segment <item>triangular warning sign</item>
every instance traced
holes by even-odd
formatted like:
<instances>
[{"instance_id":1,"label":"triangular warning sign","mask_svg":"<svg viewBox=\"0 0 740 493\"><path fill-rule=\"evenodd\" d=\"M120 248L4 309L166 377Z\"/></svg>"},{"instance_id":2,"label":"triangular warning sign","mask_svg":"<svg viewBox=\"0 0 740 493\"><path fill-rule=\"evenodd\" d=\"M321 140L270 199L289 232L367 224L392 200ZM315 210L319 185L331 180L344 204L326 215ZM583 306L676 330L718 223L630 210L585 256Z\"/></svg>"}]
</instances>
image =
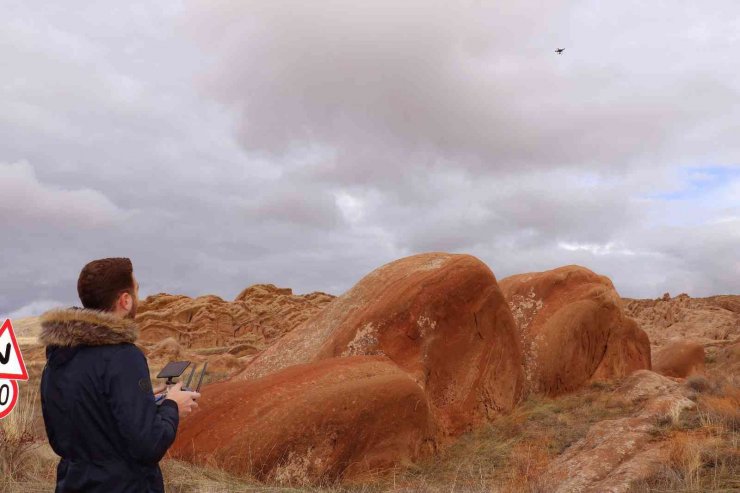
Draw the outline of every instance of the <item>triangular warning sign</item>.
<instances>
[{"instance_id":1,"label":"triangular warning sign","mask_svg":"<svg viewBox=\"0 0 740 493\"><path fill-rule=\"evenodd\" d=\"M28 380L28 375L12 326L10 319L6 319L0 330L0 379Z\"/></svg>"}]
</instances>

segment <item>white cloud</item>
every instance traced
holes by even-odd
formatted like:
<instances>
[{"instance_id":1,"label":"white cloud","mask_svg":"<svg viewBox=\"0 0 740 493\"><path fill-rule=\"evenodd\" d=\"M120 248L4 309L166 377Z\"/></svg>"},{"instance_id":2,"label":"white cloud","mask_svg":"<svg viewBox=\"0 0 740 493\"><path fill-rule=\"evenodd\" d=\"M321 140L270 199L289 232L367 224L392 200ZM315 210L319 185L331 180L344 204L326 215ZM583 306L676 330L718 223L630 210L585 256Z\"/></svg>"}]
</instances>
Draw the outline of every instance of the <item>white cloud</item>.
<instances>
[{"instance_id":1,"label":"white cloud","mask_svg":"<svg viewBox=\"0 0 740 493\"><path fill-rule=\"evenodd\" d=\"M345 191L335 192L335 202L345 220L351 224L355 224L361 221L365 215L365 207L363 202L360 198L356 197Z\"/></svg>"},{"instance_id":2,"label":"white cloud","mask_svg":"<svg viewBox=\"0 0 740 493\"><path fill-rule=\"evenodd\" d=\"M21 161L8 164L0 163L0 216L6 224L19 223L29 226L33 224L48 224L61 227L68 226L87 228L95 228L110 225L125 214L102 193L83 187L71 190L42 183L38 179L33 168L28 162Z\"/></svg>"},{"instance_id":3,"label":"white cloud","mask_svg":"<svg viewBox=\"0 0 740 493\"><path fill-rule=\"evenodd\" d=\"M728 21L702 9L690 7L666 9L656 6L651 16L644 5L630 2L608 5L524 1L511 4L379 0L361 3L327 0L319 4L290 0L261 3L224 0L206 3L190 15L192 27L211 50L216 68L207 81L211 94L241 111L240 136L244 147L281 154L298 143L325 145L337 152L337 161L328 165L326 177L346 183L369 180L376 183L397 177L402 169L421 168L441 158L480 173L560 167L588 169L636 168L646 160L693 159L736 155L740 149L733 143L708 148L705 144L727 131L739 113L726 105L736 97L740 82L738 75L726 72L725 57L733 48L719 38L690 39L691 45L678 50L675 46L689 42L685 33L707 23L729 29ZM554 56L553 46L568 43L566 55ZM667 49L680 56L664 56ZM722 67L724 78L713 69Z\"/></svg>"},{"instance_id":4,"label":"white cloud","mask_svg":"<svg viewBox=\"0 0 740 493\"><path fill-rule=\"evenodd\" d=\"M615 242L611 242L604 244L586 243L564 242L558 242L558 247L568 251L584 251L598 256L607 255L623 255L630 256L637 255L637 252L629 249L621 248L616 248Z\"/></svg>"}]
</instances>

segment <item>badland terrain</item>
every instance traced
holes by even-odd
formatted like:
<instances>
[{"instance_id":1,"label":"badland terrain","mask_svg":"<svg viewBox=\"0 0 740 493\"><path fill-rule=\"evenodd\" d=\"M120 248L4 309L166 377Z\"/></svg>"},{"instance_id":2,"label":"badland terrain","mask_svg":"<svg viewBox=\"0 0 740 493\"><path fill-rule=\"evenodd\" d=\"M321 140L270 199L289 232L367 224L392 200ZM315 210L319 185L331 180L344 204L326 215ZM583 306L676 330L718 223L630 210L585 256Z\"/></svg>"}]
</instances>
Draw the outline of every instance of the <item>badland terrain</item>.
<instances>
[{"instance_id":1,"label":"badland terrain","mask_svg":"<svg viewBox=\"0 0 740 493\"><path fill-rule=\"evenodd\" d=\"M738 430L740 426L740 295L693 298L685 294L642 300L621 298L609 278L577 265L497 279L489 266L469 254L426 253L403 258L374 269L340 297L318 292L300 295L270 284L250 285L231 302L214 295L191 297L161 293L144 298L138 308L139 346L147 356L153 378L167 361L182 360L209 364L199 410L181 421L177 439L162 464L169 491L545 491L549 492L730 491L740 489ZM15 411L0 423L0 486L8 491L51 491L57 458L47 446L38 401L38 381L45 361L43 348L35 341L40 319L14 321L31 379L21 384L21 400Z\"/></svg>"}]
</instances>

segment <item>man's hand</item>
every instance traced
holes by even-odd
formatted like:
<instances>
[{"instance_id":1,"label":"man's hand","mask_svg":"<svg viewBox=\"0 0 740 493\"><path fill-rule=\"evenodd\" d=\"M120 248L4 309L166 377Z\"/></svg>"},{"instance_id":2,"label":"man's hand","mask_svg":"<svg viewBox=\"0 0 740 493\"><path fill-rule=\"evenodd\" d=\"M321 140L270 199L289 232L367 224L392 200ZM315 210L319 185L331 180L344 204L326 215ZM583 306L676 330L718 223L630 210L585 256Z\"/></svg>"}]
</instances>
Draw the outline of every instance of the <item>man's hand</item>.
<instances>
[{"instance_id":1,"label":"man's hand","mask_svg":"<svg viewBox=\"0 0 740 493\"><path fill-rule=\"evenodd\" d=\"M153 389L153 393L155 396L165 391L167 387L165 382Z\"/></svg>"},{"instance_id":2,"label":"man's hand","mask_svg":"<svg viewBox=\"0 0 740 493\"><path fill-rule=\"evenodd\" d=\"M166 399L170 399L176 402L178 406L179 417L181 418L189 414L198 407L196 400L200 397L201 393L192 391L181 391L182 382L178 382L167 390Z\"/></svg>"}]
</instances>

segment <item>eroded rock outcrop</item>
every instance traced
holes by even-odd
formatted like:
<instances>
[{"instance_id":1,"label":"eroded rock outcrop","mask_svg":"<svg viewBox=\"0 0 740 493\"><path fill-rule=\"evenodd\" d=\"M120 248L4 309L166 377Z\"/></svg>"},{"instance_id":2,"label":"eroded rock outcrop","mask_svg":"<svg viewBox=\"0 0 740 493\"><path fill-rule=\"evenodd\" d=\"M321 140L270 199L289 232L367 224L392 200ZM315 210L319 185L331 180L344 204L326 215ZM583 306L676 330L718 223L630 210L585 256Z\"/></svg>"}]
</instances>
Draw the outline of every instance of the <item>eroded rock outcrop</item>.
<instances>
[{"instance_id":1,"label":"eroded rock outcrop","mask_svg":"<svg viewBox=\"0 0 740 493\"><path fill-rule=\"evenodd\" d=\"M282 338L252 361L238 378L256 379L292 365L311 363L334 357L358 355L385 355L413 378L426 394L440 429L451 435L466 430L472 424L511 408L519 398L522 384L521 355L516 328L505 300L490 269L475 256L429 253L404 258L385 265L368 274L350 290L330 303L326 308Z\"/></svg>"},{"instance_id":2,"label":"eroded rock outcrop","mask_svg":"<svg viewBox=\"0 0 740 493\"><path fill-rule=\"evenodd\" d=\"M650 343L646 333L623 313L620 299L610 280L580 266L567 266L549 271L516 275L503 279L499 283L512 311L521 336L527 390L554 395L575 389L591 380L599 380L625 376L636 370L651 368Z\"/></svg>"},{"instance_id":3,"label":"eroded rock outcrop","mask_svg":"<svg viewBox=\"0 0 740 493\"><path fill-rule=\"evenodd\" d=\"M249 474L259 479L278 483L307 484L346 478L355 478L402 463L409 463L434 450L436 429L424 390L404 371L385 356L355 356L343 358L332 358L311 364L291 366L260 379L222 382L207 386L202 391L202 406L197 413L183 420L175 443L171 449L172 455L193 462L208 462L236 474Z\"/></svg>"},{"instance_id":4,"label":"eroded rock outcrop","mask_svg":"<svg viewBox=\"0 0 740 493\"><path fill-rule=\"evenodd\" d=\"M571 446L550 465L545 475L547 485L551 485L551 490L557 493L598 493L607 492L618 493L630 491L634 484L651 476L666 462L669 453L665 442L655 441L654 434L660 420L674 420L685 410L696 406L687 396L685 389L673 380L648 370L638 370L625 380L618 392L630 403L644 403L639 413L634 416L618 419L601 421L592 426L586 436Z\"/></svg>"},{"instance_id":5,"label":"eroded rock outcrop","mask_svg":"<svg viewBox=\"0 0 740 493\"><path fill-rule=\"evenodd\" d=\"M740 339L740 295L723 295L704 298L692 298L684 293L675 297L665 296L659 300L636 299L624 299L625 312L631 317L647 332L653 344L660 346L677 337L691 339L708 348L724 346Z\"/></svg>"},{"instance_id":6,"label":"eroded rock outcrop","mask_svg":"<svg viewBox=\"0 0 740 493\"><path fill-rule=\"evenodd\" d=\"M682 339L676 339L669 342L659 349L653 352L652 366L654 371L666 376L684 378L696 374L700 374L704 372L705 366L705 351L703 346L699 343L694 341Z\"/></svg>"},{"instance_id":7,"label":"eroded rock outcrop","mask_svg":"<svg viewBox=\"0 0 740 493\"><path fill-rule=\"evenodd\" d=\"M324 293L316 292L304 295L293 295L291 289L276 287L270 284L258 284L250 287L241 292L233 302L225 301L218 296L210 295L193 298L180 295L159 294L148 297L140 303L136 320L140 327L140 339L141 344L156 343L168 338L174 338L182 348L245 347L245 353L250 352L247 347L253 347L252 353L257 352L319 311L335 297Z\"/></svg>"}]
</instances>

